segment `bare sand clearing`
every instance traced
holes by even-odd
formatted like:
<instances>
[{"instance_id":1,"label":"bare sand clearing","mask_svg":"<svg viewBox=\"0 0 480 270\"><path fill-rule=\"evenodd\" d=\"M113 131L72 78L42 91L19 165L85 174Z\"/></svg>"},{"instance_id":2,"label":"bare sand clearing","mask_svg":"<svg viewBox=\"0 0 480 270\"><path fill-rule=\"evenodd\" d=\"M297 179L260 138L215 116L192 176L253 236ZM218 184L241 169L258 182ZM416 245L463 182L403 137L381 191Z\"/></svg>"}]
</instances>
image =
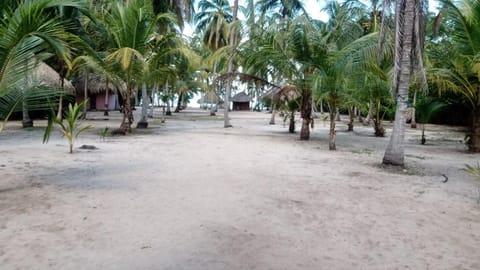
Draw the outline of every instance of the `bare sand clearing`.
<instances>
[{"instance_id":1,"label":"bare sand clearing","mask_svg":"<svg viewBox=\"0 0 480 270\"><path fill-rule=\"evenodd\" d=\"M478 181L462 170L464 164L480 161L480 156L464 153L463 134L451 127L429 126L427 146L418 145L420 130L407 130L407 168L403 170L381 167L380 163L388 138L374 138L371 127L355 126L355 133L347 133L345 123L338 123L337 152L328 151L328 125L317 119L311 142L299 141L298 134L288 134L279 117L275 126L268 125L269 114L261 112L231 113L233 128L224 130L221 118L210 118L207 111L187 110L161 124L159 116L150 121L151 128L123 137L109 137L103 142L98 133L104 126L117 127L120 116L117 111L105 122L101 113L88 114L96 128L82 135L76 143L76 147L86 144L98 146L98 150L75 150L73 155L68 154L67 141L56 132L48 144L41 144L43 128L21 129L18 122L11 122L0 136L0 269L190 269L194 270L241 269L480 269L480 205L476 203ZM445 184L443 174L450 179Z\"/></svg>"}]
</instances>

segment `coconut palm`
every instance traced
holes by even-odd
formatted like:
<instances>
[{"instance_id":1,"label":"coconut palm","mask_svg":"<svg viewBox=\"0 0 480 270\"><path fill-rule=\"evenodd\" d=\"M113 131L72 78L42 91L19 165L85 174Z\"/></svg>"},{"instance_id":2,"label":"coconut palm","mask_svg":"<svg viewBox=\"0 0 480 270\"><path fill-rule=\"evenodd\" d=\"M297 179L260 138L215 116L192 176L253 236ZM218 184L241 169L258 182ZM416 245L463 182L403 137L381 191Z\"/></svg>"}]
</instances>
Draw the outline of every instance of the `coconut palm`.
<instances>
[{"instance_id":1,"label":"coconut palm","mask_svg":"<svg viewBox=\"0 0 480 270\"><path fill-rule=\"evenodd\" d=\"M297 0L293 0L289 1L285 0L261 0L256 3L259 9L263 14L270 11L277 12L283 20L289 18L293 18L300 13L306 14L306 12L301 1Z\"/></svg>"},{"instance_id":2,"label":"coconut palm","mask_svg":"<svg viewBox=\"0 0 480 270\"><path fill-rule=\"evenodd\" d=\"M407 107L409 89L412 77L412 71L418 63L421 69L422 67L421 54L424 35L421 31L419 26L425 11L425 1L421 0L401 0L396 2L395 17L395 45L394 70L392 84L392 92L396 99L396 106L395 121L391 137L383 158L383 163L400 166L404 166L404 153L405 121L405 114Z\"/></svg>"},{"instance_id":3,"label":"coconut palm","mask_svg":"<svg viewBox=\"0 0 480 270\"><path fill-rule=\"evenodd\" d=\"M227 0L216 0L212 1L202 0L198 4L199 12L195 15L194 20L196 24L196 31L202 35L203 44L209 49L212 60L207 62L212 62L213 67L207 69L212 70L212 77L210 81L213 82L211 91L217 92L215 81L216 82L217 74L220 70L226 57L224 52L217 53L220 49L225 47L229 43L228 32L229 25L233 20L232 10ZM210 114L215 115L216 108L212 106Z\"/></svg>"},{"instance_id":4,"label":"coconut palm","mask_svg":"<svg viewBox=\"0 0 480 270\"><path fill-rule=\"evenodd\" d=\"M61 119L51 116L43 139L44 143L48 142L51 128L53 123L54 123L58 126L60 131L64 137L66 137L69 143L69 153L72 154L73 152L74 141L79 135L81 133L94 127L91 125L81 125L81 113L83 108L86 104L87 100L83 100L80 104L75 103L74 105L70 104L69 103L68 108L64 115L66 124Z\"/></svg>"},{"instance_id":5,"label":"coconut palm","mask_svg":"<svg viewBox=\"0 0 480 270\"><path fill-rule=\"evenodd\" d=\"M433 68L429 70L428 77L441 91L451 90L461 94L463 96L470 111L470 125L466 141L469 151L474 152L480 152L480 59L478 56L480 52L480 1L475 0L457 1L451 1L447 0L443 2L447 12L445 18L448 32L443 32L441 36L435 40L429 53L429 60L432 62Z\"/></svg>"},{"instance_id":6,"label":"coconut palm","mask_svg":"<svg viewBox=\"0 0 480 270\"><path fill-rule=\"evenodd\" d=\"M35 66L41 61L49 57L51 52L68 65L70 62L70 57L71 51L68 42L72 37L67 31L71 25L64 22L60 15L50 15L49 10L60 6L83 7L83 1L75 0L58 1L48 0L40 0L38 1L30 1L18 2L16 8L6 8L2 6L2 19L0 22L0 51L0 98L10 96L7 100L14 101L10 98L14 97L21 99L23 95L13 94L11 93L25 87L25 79ZM36 62L31 60L36 58Z\"/></svg>"},{"instance_id":7,"label":"coconut palm","mask_svg":"<svg viewBox=\"0 0 480 270\"><path fill-rule=\"evenodd\" d=\"M228 39L227 27L229 23L231 23L233 19L232 10L227 0L216 0L212 1L206 0L201 0L198 4L199 12L195 15L194 20L196 24L196 31L203 33L203 42L213 52L227 45Z\"/></svg>"},{"instance_id":8,"label":"coconut palm","mask_svg":"<svg viewBox=\"0 0 480 270\"><path fill-rule=\"evenodd\" d=\"M177 24L183 29L185 22L191 22L194 14L194 6L192 0L174 0L176 1L168 0L152 0L153 11L155 15L158 15L168 13L172 13L175 15ZM162 19L161 17L159 21L161 30L165 30L168 28L165 26L172 22L172 20L166 18ZM159 32L165 32L161 31Z\"/></svg>"},{"instance_id":9,"label":"coconut palm","mask_svg":"<svg viewBox=\"0 0 480 270\"><path fill-rule=\"evenodd\" d=\"M116 3L112 8L106 19L107 27L113 38L114 44L111 52L107 57L107 61L109 61L119 68L120 72L120 76L125 83L125 90L121 91L124 102L123 107L123 119L120 128L123 132L130 132L133 121L133 116L131 100L134 88L140 86L137 78L141 76L145 66L145 56L149 49L149 43L153 36L155 24L152 15L152 6L145 1L141 0L134 0L127 4Z\"/></svg>"}]
</instances>

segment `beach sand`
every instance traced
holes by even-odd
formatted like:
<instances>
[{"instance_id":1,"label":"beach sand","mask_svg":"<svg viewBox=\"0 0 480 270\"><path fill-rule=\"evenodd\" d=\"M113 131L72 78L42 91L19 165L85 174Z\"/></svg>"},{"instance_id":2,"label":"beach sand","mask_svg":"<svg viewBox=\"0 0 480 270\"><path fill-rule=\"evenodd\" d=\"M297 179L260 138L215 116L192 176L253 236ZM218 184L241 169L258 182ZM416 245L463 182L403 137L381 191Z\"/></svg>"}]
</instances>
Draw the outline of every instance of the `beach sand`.
<instances>
[{"instance_id":1,"label":"beach sand","mask_svg":"<svg viewBox=\"0 0 480 270\"><path fill-rule=\"evenodd\" d=\"M299 141L299 134L290 134L278 116L276 125L269 125L270 114L263 112L230 112L232 128L224 129L222 117L210 117L208 111L189 109L162 120L159 111L146 130L134 130L132 135L101 138L98 132L105 127L118 128L121 117L119 112L111 112L111 116L105 118L102 112L88 113L89 122L97 127L78 136L73 154L69 154L67 140L56 130L48 144L42 144L44 121L35 121L36 128L22 130L19 122L9 122L0 137L0 270L19 269L172 269L210 270L223 269L313 269L480 269L480 206L477 202L479 181L463 170L465 164L473 165L480 161L480 154L467 154L461 128L427 125L427 145L420 145L420 130L408 128L406 136L406 168L383 167L380 163L389 138L373 138L373 128L356 123L355 132L346 132L346 122L337 122L337 151L328 151L328 123L317 117L310 141ZM77 148L84 144L97 146L97 150L84 150ZM388 137L391 131L391 123L386 123Z\"/></svg>"}]
</instances>

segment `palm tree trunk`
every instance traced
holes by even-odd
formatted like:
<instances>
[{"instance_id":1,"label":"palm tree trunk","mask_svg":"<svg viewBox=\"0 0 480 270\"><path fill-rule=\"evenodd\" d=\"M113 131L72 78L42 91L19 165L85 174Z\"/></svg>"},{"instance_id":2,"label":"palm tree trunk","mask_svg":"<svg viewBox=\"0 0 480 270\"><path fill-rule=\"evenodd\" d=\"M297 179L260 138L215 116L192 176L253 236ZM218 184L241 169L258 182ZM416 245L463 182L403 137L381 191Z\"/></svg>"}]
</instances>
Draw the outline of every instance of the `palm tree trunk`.
<instances>
[{"instance_id":1,"label":"palm tree trunk","mask_svg":"<svg viewBox=\"0 0 480 270\"><path fill-rule=\"evenodd\" d=\"M88 98L88 73L85 73L84 84L84 100L87 100ZM86 102L84 107L83 108L83 118L86 119L87 113L87 102Z\"/></svg>"},{"instance_id":2,"label":"palm tree trunk","mask_svg":"<svg viewBox=\"0 0 480 270\"><path fill-rule=\"evenodd\" d=\"M105 98L105 107L104 116L108 116L109 114L109 81L110 80L106 79L106 83Z\"/></svg>"},{"instance_id":3,"label":"palm tree trunk","mask_svg":"<svg viewBox=\"0 0 480 270\"><path fill-rule=\"evenodd\" d=\"M302 92L302 100L301 109L302 125L300 135L300 140L309 140L310 134L310 125L312 109L311 99L312 93L309 89L303 89Z\"/></svg>"},{"instance_id":4,"label":"palm tree trunk","mask_svg":"<svg viewBox=\"0 0 480 270\"><path fill-rule=\"evenodd\" d=\"M60 91L59 104L57 116L57 119L63 119L63 98L64 84L67 70L66 69L65 63L63 61L59 61L59 62L61 69L59 72L60 86Z\"/></svg>"},{"instance_id":5,"label":"palm tree trunk","mask_svg":"<svg viewBox=\"0 0 480 270\"><path fill-rule=\"evenodd\" d=\"M468 142L467 140L467 145L470 152L480 152L480 108L477 107L473 109L472 126L470 136Z\"/></svg>"},{"instance_id":6,"label":"palm tree trunk","mask_svg":"<svg viewBox=\"0 0 480 270\"><path fill-rule=\"evenodd\" d=\"M330 122L329 139L329 150L336 150L336 141L335 143L336 138L336 134L335 127L336 123L335 119L336 115L336 108L330 106L329 114L330 118Z\"/></svg>"},{"instance_id":7,"label":"palm tree trunk","mask_svg":"<svg viewBox=\"0 0 480 270\"><path fill-rule=\"evenodd\" d=\"M411 109L411 128L415 128L417 127L416 118L415 116L416 112L415 108L416 104L417 88L415 88L413 100L413 103Z\"/></svg>"},{"instance_id":8,"label":"palm tree trunk","mask_svg":"<svg viewBox=\"0 0 480 270\"><path fill-rule=\"evenodd\" d=\"M27 103L25 99L25 92L24 94L22 104L22 127L25 128L29 127L33 127L33 120L30 118L28 109L27 108Z\"/></svg>"},{"instance_id":9,"label":"palm tree trunk","mask_svg":"<svg viewBox=\"0 0 480 270\"><path fill-rule=\"evenodd\" d=\"M350 107L348 108L349 118L348 127L347 131L353 131L354 126L355 112L355 107Z\"/></svg>"},{"instance_id":10,"label":"palm tree trunk","mask_svg":"<svg viewBox=\"0 0 480 270\"><path fill-rule=\"evenodd\" d=\"M274 103L272 98L271 111L271 118L269 124L271 125L275 125L275 117L276 113L275 108L275 103Z\"/></svg>"},{"instance_id":11,"label":"palm tree trunk","mask_svg":"<svg viewBox=\"0 0 480 270\"><path fill-rule=\"evenodd\" d=\"M184 95L184 94L182 91L179 95L176 108L174 112L178 113L179 111L180 113L181 108Z\"/></svg>"},{"instance_id":12,"label":"palm tree trunk","mask_svg":"<svg viewBox=\"0 0 480 270\"><path fill-rule=\"evenodd\" d=\"M340 111L338 107L336 110L336 116L335 120L337 121L341 121Z\"/></svg>"},{"instance_id":13,"label":"palm tree trunk","mask_svg":"<svg viewBox=\"0 0 480 270\"><path fill-rule=\"evenodd\" d=\"M295 111L291 111L293 112L290 112L290 116L289 119L290 117L289 128L289 133L295 133Z\"/></svg>"},{"instance_id":14,"label":"palm tree trunk","mask_svg":"<svg viewBox=\"0 0 480 270\"><path fill-rule=\"evenodd\" d=\"M397 101L394 125L390 140L383 158L383 164L389 164L399 166L404 166L404 160L405 119L412 68L413 66L414 40L415 8L416 5L419 0L401 0L397 2L396 11L396 25L395 48L395 57L394 78L392 83L392 87L397 96Z\"/></svg>"},{"instance_id":15,"label":"palm tree trunk","mask_svg":"<svg viewBox=\"0 0 480 270\"><path fill-rule=\"evenodd\" d=\"M153 88L152 99L152 106L150 110L150 113L148 115L149 118L153 118L154 114L155 101L155 97L157 94L158 88L158 84L157 86L156 82Z\"/></svg>"},{"instance_id":16,"label":"palm tree trunk","mask_svg":"<svg viewBox=\"0 0 480 270\"><path fill-rule=\"evenodd\" d=\"M137 124L137 128L147 128L148 126L148 118L147 114L149 99L148 101L147 88L146 83L143 83L142 88L142 105L141 118L139 122Z\"/></svg>"},{"instance_id":17,"label":"palm tree trunk","mask_svg":"<svg viewBox=\"0 0 480 270\"><path fill-rule=\"evenodd\" d=\"M232 20L233 26L231 30L230 37L230 46L232 46L229 57L228 62L227 73L229 74L233 72L233 59L235 55L236 45L236 37L237 33L236 28L237 14L239 2L238 0L234 0L234 5L232 11ZM230 101L229 101L231 93L232 79L230 75L227 81L225 97L224 106L224 128L233 127L230 123L229 114L229 106Z\"/></svg>"},{"instance_id":18,"label":"palm tree trunk","mask_svg":"<svg viewBox=\"0 0 480 270\"><path fill-rule=\"evenodd\" d=\"M374 110L375 117L374 118L374 133L376 137L384 137L385 135L385 130L382 124L382 118L380 114L381 101L379 98L377 101L376 99Z\"/></svg>"},{"instance_id":19,"label":"palm tree trunk","mask_svg":"<svg viewBox=\"0 0 480 270\"><path fill-rule=\"evenodd\" d=\"M124 97L123 116L122 122L120 128L120 130L124 133L131 132L131 125L133 122L133 114L131 100L132 92L131 85L127 85L127 90Z\"/></svg>"},{"instance_id":20,"label":"palm tree trunk","mask_svg":"<svg viewBox=\"0 0 480 270\"><path fill-rule=\"evenodd\" d=\"M370 125L371 118L372 116L373 105L373 101L374 100L370 99L368 111L366 118L364 118L363 124L367 126L368 125Z\"/></svg>"},{"instance_id":21,"label":"palm tree trunk","mask_svg":"<svg viewBox=\"0 0 480 270\"><path fill-rule=\"evenodd\" d=\"M22 111L22 127L25 128L29 127L33 127L33 120L30 118L28 109L28 105L26 99L27 89L28 91L29 85L29 79L27 75L28 74L27 69L28 67L26 63L25 65L25 76L24 80L25 79L22 91L23 91Z\"/></svg>"},{"instance_id":22,"label":"palm tree trunk","mask_svg":"<svg viewBox=\"0 0 480 270\"><path fill-rule=\"evenodd\" d=\"M214 62L213 71L213 81L212 85L213 91L215 94L215 96L216 97L217 90L216 78L217 78L216 72L217 66L217 61ZM212 103L210 109L210 116L215 116L216 114L217 109L218 101L214 104L216 105L214 107L213 102L214 100L212 98Z\"/></svg>"},{"instance_id":23,"label":"palm tree trunk","mask_svg":"<svg viewBox=\"0 0 480 270\"><path fill-rule=\"evenodd\" d=\"M165 115L171 116L172 114L170 106L170 99L171 98L166 98L167 108ZM167 97L169 97L170 93L168 84L168 80L167 79L165 86L165 92L167 95Z\"/></svg>"}]
</instances>

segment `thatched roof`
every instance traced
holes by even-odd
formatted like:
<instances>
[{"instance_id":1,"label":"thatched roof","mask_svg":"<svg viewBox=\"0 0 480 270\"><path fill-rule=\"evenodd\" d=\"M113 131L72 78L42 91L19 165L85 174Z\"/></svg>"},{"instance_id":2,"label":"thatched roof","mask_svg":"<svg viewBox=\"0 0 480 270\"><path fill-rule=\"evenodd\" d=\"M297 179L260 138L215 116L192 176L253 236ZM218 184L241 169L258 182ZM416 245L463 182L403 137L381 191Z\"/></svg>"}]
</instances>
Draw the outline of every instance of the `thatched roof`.
<instances>
[{"instance_id":1,"label":"thatched roof","mask_svg":"<svg viewBox=\"0 0 480 270\"><path fill-rule=\"evenodd\" d=\"M295 86L288 85L281 88L273 87L271 88L259 97L259 100L272 99L272 95L274 100L279 100L284 98L282 97L288 97L292 95L293 92L294 94L297 90Z\"/></svg>"},{"instance_id":2,"label":"thatched roof","mask_svg":"<svg viewBox=\"0 0 480 270\"><path fill-rule=\"evenodd\" d=\"M198 104L206 104L204 103L213 104L217 104L220 100L220 104L222 102L216 93L212 92L208 92L197 101Z\"/></svg>"},{"instance_id":3,"label":"thatched roof","mask_svg":"<svg viewBox=\"0 0 480 270\"><path fill-rule=\"evenodd\" d=\"M40 62L34 70L32 80L32 86L40 86L57 87L57 88L61 87L60 82L60 75L52 68L43 62ZM64 79L64 89L73 91L74 89L73 85L68 80Z\"/></svg>"},{"instance_id":4,"label":"thatched roof","mask_svg":"<svg viewBox=\"0 0 480 270\"><path fill-rule=\"evenodd\" d=\"M88 79L87 81L87 85L89 93L94 94L96 94L106 90L108 88L108 90L113 91L116 89L115 85L110 81L108 81L108 87L107 86L107 81L106 77L99 74L93 73L88 73L90 74L80 76L76 79L75 79L73 83L78 94L83 93L84 93L85 81L85 77L86 75Z\"/></svg>"},{"instance_id":5,"label":"thatched roof","mask_svg":"<svg viewBox=\"0 0 480 270\"><path fill-rule=\"evenodd\" d=\"M266 86L269 86L278 88L280 87L262 78L258 77L257 76L239 72L232 72L230 73L226 73L221 75L216 78L216 81L226 81L229 77L233 80L237 80L243 83L247 83L249 82Z\"/></svg>"},{"instance_id":6,"label":"thatched roof","mask_svg":"<svg viewBox=\"0 0 480 270\"><path fill-rule=\"evenodd\" d=\"M279 98L279 94L282 88L272 87L271 88L261 95L259 96L259 100L272 99L272 96L274 100L280 99Z\"/></svg>"},{"instance_id":7,"label":"thatched roof","mask_svg":"<svg viewBox=\"0 0 480 270\"><path fill-rule=\"evenodd\" d=\"M232 97L232 102L249 102L251 101L251 97L249 96L244 92L241 92Z\"/></svg>"}]
</instances>

